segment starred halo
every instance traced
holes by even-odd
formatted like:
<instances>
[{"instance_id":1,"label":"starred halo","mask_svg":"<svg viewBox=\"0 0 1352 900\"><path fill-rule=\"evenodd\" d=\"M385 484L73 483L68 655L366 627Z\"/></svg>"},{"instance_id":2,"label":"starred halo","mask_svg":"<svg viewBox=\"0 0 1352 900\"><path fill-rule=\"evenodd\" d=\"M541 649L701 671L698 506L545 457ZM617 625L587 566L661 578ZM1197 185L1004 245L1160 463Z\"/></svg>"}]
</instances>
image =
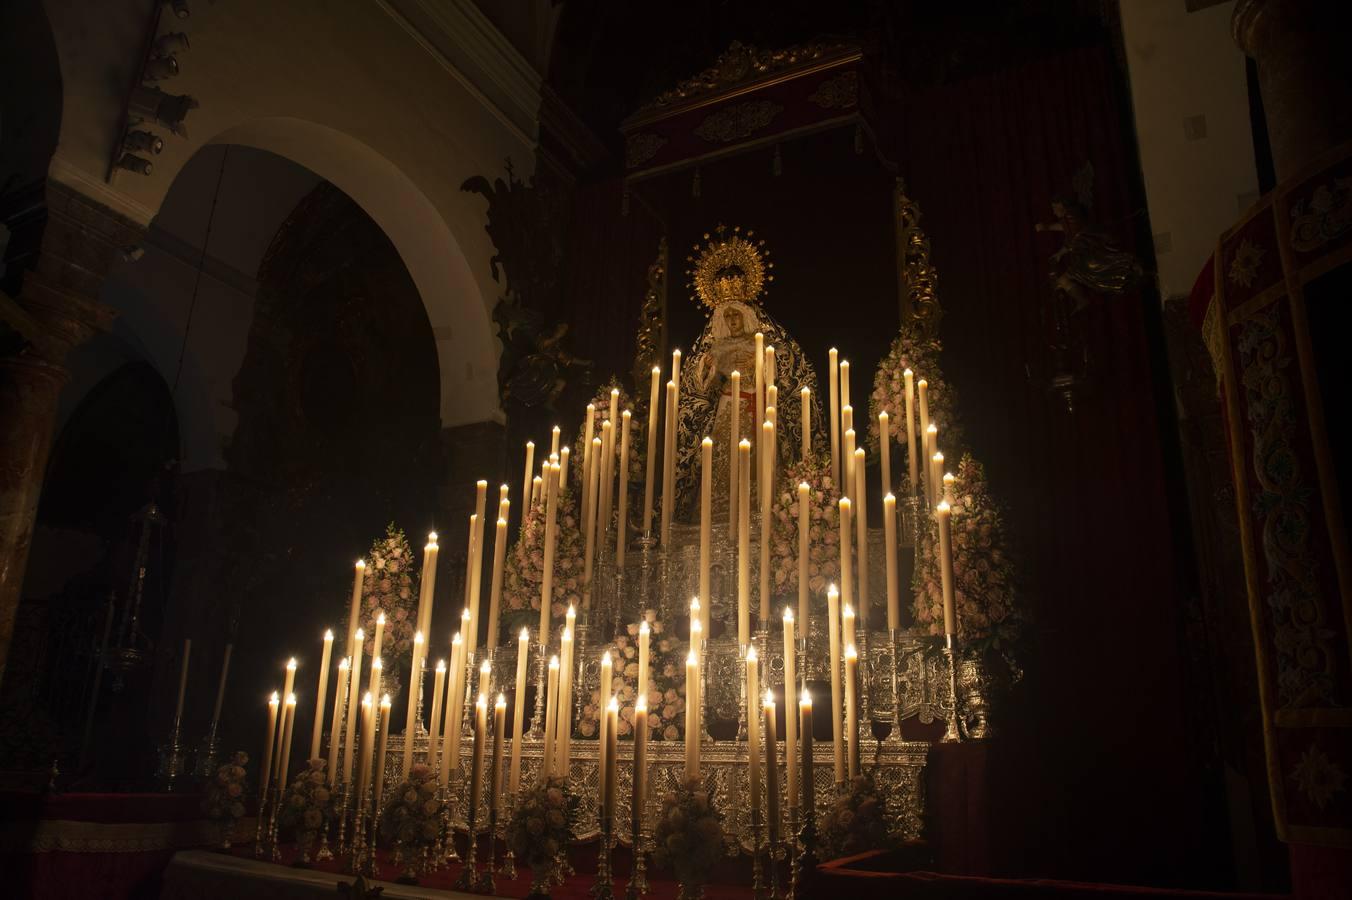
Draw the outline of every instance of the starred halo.
<instances>
[{"instance_id":1,"label":"starred halo","mask_svg":"<svg viewBox=\"0 0 1352 900\"><path fill-rule=\"evenodd\" d=\"M712 309L727 300L736 299L745 302L755 302L763 293L768 282L773 280L772 267L763 240L756 240L752 231L742 232L740 226L729 229L726 225L719 225L712 234L704 233L703 240L707 243L693 245L694 254L687 256L687 274L691 279L688 285L705 305ZM743 287L738 297L719 297L718 281L729 273L739 274L743 280Z\"/></svg>"}]
</instances>

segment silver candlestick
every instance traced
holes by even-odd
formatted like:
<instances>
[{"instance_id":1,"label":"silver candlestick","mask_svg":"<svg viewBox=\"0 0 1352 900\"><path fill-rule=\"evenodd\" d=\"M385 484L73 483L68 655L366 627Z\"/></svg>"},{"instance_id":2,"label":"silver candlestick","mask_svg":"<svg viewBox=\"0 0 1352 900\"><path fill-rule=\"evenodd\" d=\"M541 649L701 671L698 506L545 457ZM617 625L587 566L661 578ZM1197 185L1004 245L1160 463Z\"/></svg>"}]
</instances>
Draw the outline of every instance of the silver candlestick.
<instances>
[{"instance_id":1,"label":"silver candlestick","mask_svg":"<svg viewBox=\"0 0 1352 900\"><path fill-rule=\"evenodd\" d=\"M953 743L963 741L958 723L959 713L956 684L957 680L957 659L955 649L955 635L946 633L943 651L945 656L948 669L948 702L951 708L951 712L947 719L946 729L941 739L942 743Z\"/></svg>"}]
</instances>

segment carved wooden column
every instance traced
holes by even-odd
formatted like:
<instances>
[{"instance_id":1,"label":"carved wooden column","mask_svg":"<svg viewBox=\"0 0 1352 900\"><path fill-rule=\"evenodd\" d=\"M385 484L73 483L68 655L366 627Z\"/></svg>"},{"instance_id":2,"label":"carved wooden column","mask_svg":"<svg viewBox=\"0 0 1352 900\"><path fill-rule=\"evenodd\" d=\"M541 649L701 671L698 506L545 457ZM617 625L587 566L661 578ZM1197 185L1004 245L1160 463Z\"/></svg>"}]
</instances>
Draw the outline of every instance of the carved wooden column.
<instances>
[{"instance_id":1,"label":"carved wooden column","mask_svg":"<svg viewBox=\"0 0 1352 900\"><path fill-rule=\"evenodd\" d=\"M1 297L7 322L21 335L24 344L13 354L0 357L0 508L0 683L3 679L23 582L33 526L52 440L59 395L67 375L63 365L68 351L110 324L115 312L97 301L106 274L143 232L144 228L59 183L49 182L24 209L7 214L12 243L28 265L17 298Z\"/></svg>"},{"instance_id":2,"label":"carved wooden column","mask_svg":"<svg viewBox=\"0 0 1352 900\"><path fill-rule=\"evenodd\" d=\"M1232 36L1243 51L1255 59L1277 180L1284 180L1337 145L1352 139L1352 54L1349 50L1346 28L1335 25L1343 5L1322 0L1238 0L1232 16Z\"/></svg>"}]
</instances>

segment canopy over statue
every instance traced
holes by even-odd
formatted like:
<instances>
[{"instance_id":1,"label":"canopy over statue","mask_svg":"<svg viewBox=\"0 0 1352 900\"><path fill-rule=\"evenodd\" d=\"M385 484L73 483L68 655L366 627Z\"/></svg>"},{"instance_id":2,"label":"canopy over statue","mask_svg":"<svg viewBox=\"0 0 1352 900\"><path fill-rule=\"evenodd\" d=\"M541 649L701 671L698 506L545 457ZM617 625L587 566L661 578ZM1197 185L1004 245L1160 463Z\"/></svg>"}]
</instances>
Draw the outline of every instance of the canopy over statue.
<instances>
[{"instance_id":1,"label":"canopy over statue","mask_svg":"<svg viewBox=\"0 0 1352 900\"><path fill-rule=\"evenodd\" d=\"M808 386L812 393L812 423L820 423L816 375L798 343L765 310L759 303L774 275L763 240L755 240L753 232L720 225L688 256L690 286L709 311L709 319L691 350L682 382L678 419L677 520L697 520L700 444L704 436L713 438L713 484L715 509L726 506L729 468L733 459L730 430L734 402L739 409L739 436L756 444L761 423L756 420L754 334L762 333L765 347L774 347L774 373L766 373L779 392L776 412L777 460L782 465L798 458L802 440L801 389ZM741 373L739 398L732 398L731 376L734 371Z\"/></svg>"}]
</instances>

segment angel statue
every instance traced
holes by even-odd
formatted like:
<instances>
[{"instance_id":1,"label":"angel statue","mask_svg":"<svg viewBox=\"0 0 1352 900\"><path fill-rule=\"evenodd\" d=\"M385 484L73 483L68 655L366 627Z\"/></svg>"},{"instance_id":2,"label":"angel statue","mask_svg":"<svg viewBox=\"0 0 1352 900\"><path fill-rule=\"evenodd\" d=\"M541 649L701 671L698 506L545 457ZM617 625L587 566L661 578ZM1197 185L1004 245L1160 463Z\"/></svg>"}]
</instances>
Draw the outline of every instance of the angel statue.
<instances>
[{"instance_id":1,"label":"angel statue","mask_svg":"<svg viewBox=\"0 0 1352 900\"><path fill-rule=\"evenodd\" d=\"M1061 247L1051 256L1052 268L1049 274L1054 289L1063 292L1073 301L1075 313L1083 310L1088 304L1092 293L1119 294L1133 286L1142 277L1142 268L1133 255L1118 248L1112 238L1104 231L1088 224L1087 217L1092 205L1094 171L1091 163L1087 162L1072 179L1073 193L1062 194L1053 199L1051 205L1056 221L1034 225L1037 232L1060 232L1064 235Z\"/></svg>"},{"instance_id":2,"label":"angel statue","mask_svg":"<svg viewBox=\"0 0 1352 900\"><path fill-rule=\"evenodd\" d=\"M735 458L729 438L733 408L738 408L739 436L755 443L761 432L756 419L755 380L755 333L762 333L765 347L774 347L774 381L779 397L776 410L777 458L783 464L798 458L802 432L800 390L809 387L814 408L818 399L815 373L798 343L763 309L759 302L773 276L763 241L753 240L753 232L721 225L711 234L702 235L707 244L694 248L697 255L689 256L691 283L699 300L709 309L709 319L692 348L685 364L678 412L677 505L675 513L678 521L698 521L700 445L705 435L713 439L713 509L727 509L729 473ZM732 396L731 375L735 371L741 374L739 396ZM813 422L820 422L820 412L813 411Z\"/></svg>"}]
</instances>

